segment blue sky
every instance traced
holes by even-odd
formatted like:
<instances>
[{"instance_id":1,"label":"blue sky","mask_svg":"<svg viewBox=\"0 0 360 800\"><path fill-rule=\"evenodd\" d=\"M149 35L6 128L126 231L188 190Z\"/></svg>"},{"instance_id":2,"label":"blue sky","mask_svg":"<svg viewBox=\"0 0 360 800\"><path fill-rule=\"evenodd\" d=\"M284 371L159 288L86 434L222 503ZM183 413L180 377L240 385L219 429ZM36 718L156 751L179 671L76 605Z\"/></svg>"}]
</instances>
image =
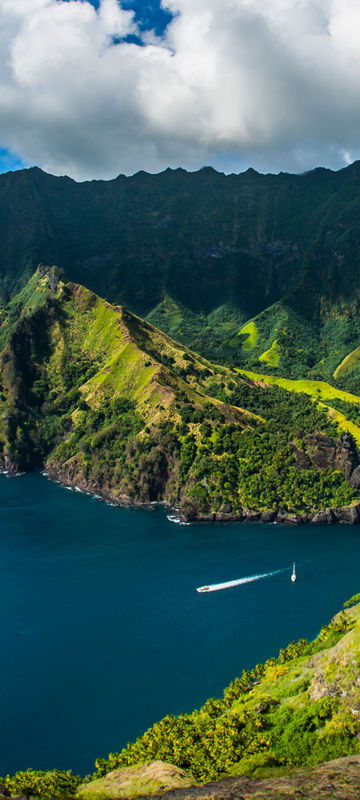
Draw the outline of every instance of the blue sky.
<instances>
[{"instance_id":1,"label":"blue sky","mask_svg":"<svg viewBox=\"0 0 360 800\"><path fill-rule=\"evenodd\" d=\"M125 9L132 9L135 13L135 18L139 25L140 29L145 30L154 29L158 35L162 34L171 18L171 13L160 6L160 0L128 0L121 0L120 5ZM97 10L100 4L99 0L78 0L78 2L90 2Z\"/></svg>"},{"instance_id":2,"label":"blue sky","mask_svg":"<svg viewBox=\"0 0 360 800\"><path fill-rule=\"evenodd\" d=\"M135 19L138 23L141 30L148 30L153 29L159 36L163 33L172 17L171 16L170 12L160 7L160 3L159 0L148 0L148 2L143 2L143 0L124 0L121 4L124 9L132 9L135 13ZM99 4L98 0L92 0L92 3L96 8Z\"/></svg>"},{"instance_id":3,"label":"blue sky","mask_svg":"<svg viewBox=\"0 0 360 800\"><path fill-rule=\"evenodd\" d=\"M0 173L17 170L29 165L20 158L8 150L0 148Z\"/></svg>"}]
</instances>

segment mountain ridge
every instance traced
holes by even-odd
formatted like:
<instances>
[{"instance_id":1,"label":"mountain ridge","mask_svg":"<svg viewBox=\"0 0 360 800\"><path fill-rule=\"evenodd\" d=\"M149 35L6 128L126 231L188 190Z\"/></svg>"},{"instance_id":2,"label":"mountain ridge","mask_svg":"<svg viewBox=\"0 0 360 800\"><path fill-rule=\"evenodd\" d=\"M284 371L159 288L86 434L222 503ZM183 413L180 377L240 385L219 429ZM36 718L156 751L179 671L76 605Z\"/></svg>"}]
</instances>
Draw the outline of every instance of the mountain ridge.
<instances>
[{"instance_id":1,"label":"mountain ridge","mask_svg":"<svg viewBox=\"0 0 360 800\"><path fill-rule=\"evenodd\" d=\"M0 175L0 296L3 306L27 281L39 263L57 264L66 272L68 279L85 285L114 304L121 304L143 317L149 315L150 320L178 340L213 361L251 368L277 343L279 361L271 367L281 376L330 379L345 387L358 380L360 367L350 361L340 377L334 374L343 360L359 346L360 166L358 162L336 172L320 169L296 176L286 173L263 175L252 171L230 176L206 168L193 173L172 169L153 175L143 172L106 181L77 183L68 177L51 176L36 168ZM237 335L250 320L255 320L258 330L257 346L249 351ZM178 308L178 325L173 332L174 317L167 315L165 297L169 297Z\"/></svg>"},{"instance_id":2,"label":"mountain ridge","mask_svg":"<svg viewBox=\"0 0 360 800\"><path fill-rule=\"evenodd\" d=\"M42 467L62 481L108 497L117 502L132 504L162 501L179 508L184 518L208 521L254 519L285 522L334 522L338 519L353 522L360 521L360 466L356 443L360 443L360 399L323 384L308 384L293 387L292 381L283 381L285 387L276 385L278 380L217 365L185 347L120 305L113 306L83 286L65 281L59 269L40 267L27 284L3 312L0 328L0 381L0 462L5 470L14 472Z\"/></svg>"}]
</instances>

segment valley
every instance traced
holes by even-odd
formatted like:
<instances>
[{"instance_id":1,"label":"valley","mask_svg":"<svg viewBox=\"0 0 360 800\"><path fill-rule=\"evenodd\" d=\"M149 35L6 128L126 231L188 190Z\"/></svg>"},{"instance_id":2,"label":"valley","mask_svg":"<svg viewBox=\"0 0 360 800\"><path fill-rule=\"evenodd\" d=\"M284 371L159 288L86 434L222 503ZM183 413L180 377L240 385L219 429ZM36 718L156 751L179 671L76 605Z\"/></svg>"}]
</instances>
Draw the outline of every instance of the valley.
<instances>
[{"instance_id":1,"label":"valley","mask_svg":"<svg viewBox=\"0 0 360 800\"><path fill-rule=\"evenodd\" d=\"M356 445L360 438L358 411L359 397L322 383L274 378L215 364L189 350L123 307L111 305L84 287L64 281L58 269L41 267L3 312L1 370L2 423L0 433L2 468L14 473L41 467L58 479L127 504L165 502L178 508L185 519L219 520L252 519L304 522L323 512L325 521L345 520L355 522L360 514L360 468Z\"/></svg>"},{"instance_id":2,"label":"valley","mask_svg":"<svg viewBox=\"0 0 360 800\"><path fill-rule=\"evenodd\" d=\"M181 169L79 184L67 177L56 178L36 168L0 175L0 469L7 476L23 475L36 485L39 470L62 486L104 501L126 520L120 540L133 571L132 550L142 538L141 516L130 525L134 509L170 514L168 523L193 524L177 530L180 549L187 547L186 531L230 531L231 546L238 535L244 560L253 561L249 549L261 534L261 557L278 540L281 554L313 530L310 562L319 541L319 557L334 538L357 551L350 534L333 533L332 523L360 524L360 161L339 171L316 169L302 175L262 175L250 169L239 175L225 175L207 167L191 174ZM42 800L99 800L163 795L169 799L204 797L290 797L297 793L313 798L319 781L323 797L357 797L358 745L359 594L309 642L304 637L250 668L248 662L219 697L211 697L196 711L169 713L140 735L135 725L131 743L96 759L96 772L86 777L55 769L19 771L2 779L4 797L24 795ZM78 523L74 542L84 535L83 557L98 555L98 530ZM113 636L113 619L106 604L95 638L100 651L103 626ZM173 542L161 555L172 569ZM95 575L101 586L112 565ZM179 552L184 575L192 563ZM274 624L264 621L261 630L265 639ZM118 559L118 529L111 544ZM210 559L209 582L218 565ZM265 578L287 571L276 566ZM159 605L168 604L173 583ZM309 569L309 586L319 577ZM151 556L145 540L144 565ZM161 547L152 530L151 546ZM96 547L86 540L91 528ZM206 669L214 655L207 649ZM304 589L302 604L311 603Z\"/></svg>"}]
</instances>

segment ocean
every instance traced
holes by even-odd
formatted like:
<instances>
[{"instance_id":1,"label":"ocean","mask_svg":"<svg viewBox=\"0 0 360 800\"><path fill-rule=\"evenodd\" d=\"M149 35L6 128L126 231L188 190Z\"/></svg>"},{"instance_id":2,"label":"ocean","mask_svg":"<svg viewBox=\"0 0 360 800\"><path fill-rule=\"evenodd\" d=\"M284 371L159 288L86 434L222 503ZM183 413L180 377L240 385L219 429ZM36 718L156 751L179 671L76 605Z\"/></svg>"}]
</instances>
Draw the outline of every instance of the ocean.
<instances>
[{"instance_id":1,"label":"ocean","mask_svg":"<svg viewBox=\"0 0 360 800\"><path fill-rule=\"evenodd\" d=\"M278 653L280 647L302 637L313 638L347 598L360 590L360 528L343 525L325 526L286 526L255 523L181 525L168 510L158 506L152 511L122 509L53 483L38 473L16 478L0 477L0 545L1 649L0 672L2 724L0 752L0 775L31 767L35 769L70 769L82 775L94 771L94 758L119 750L167 713L175 714L199 708L209 696L221 696L223 688L243 670ZM263 578L211 593L198 594L195 587L265 574ZM298 582L290 583L292 562L296 561Z\"/></svg>"}]
</instances>

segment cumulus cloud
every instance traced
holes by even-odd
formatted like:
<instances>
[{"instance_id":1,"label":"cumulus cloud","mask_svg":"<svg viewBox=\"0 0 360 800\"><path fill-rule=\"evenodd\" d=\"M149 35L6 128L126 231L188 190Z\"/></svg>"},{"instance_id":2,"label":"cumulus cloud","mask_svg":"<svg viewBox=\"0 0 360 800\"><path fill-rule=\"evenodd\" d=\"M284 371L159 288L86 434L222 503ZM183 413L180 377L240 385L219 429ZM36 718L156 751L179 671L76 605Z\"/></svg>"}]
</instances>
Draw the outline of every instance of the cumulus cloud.
<instances>
[{"instance_id":1,"label":"cumulus cloud","mask_svg":"<svg viewBox=\"0 0 360 800\"><path fill-rule=\"evenodd\" d=\"M227 171L245 168L250 164L261 170L304 170L318 164L340 167L360 155L360 3L354 0L163 0L174 16L161 38L151 31L140 34L131 11L123 10L116 0L101 0L98 11L86 0L0 0L0 147L13 150L28 163L37 163L55 174L66 173L78 179L109 177L142 169L153 171L179 165L192 169L210 163ZM131 35L142 36L144 47L131 43Z\"/></svg>"}]
</instances>

